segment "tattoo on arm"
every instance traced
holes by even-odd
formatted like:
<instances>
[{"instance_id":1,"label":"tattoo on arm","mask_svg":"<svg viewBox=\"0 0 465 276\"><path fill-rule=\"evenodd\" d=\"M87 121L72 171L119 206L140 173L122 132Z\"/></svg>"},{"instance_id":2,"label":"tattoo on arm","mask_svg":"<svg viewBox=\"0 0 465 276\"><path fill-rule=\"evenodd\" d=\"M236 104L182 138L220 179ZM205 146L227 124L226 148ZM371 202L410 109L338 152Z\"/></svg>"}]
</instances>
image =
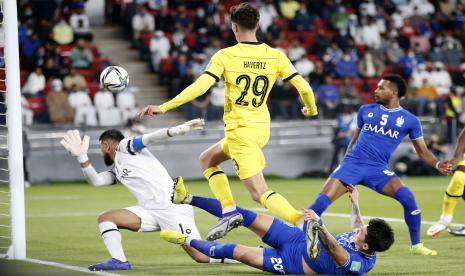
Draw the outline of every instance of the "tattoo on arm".
<instances>
[{"instance_id":1,"label":"tattoo on arm","mask_svg":"<svg viewBox=\"0 0 465 276\"><path fill-rule=\"evenodd\" d=\"M351 226L352 230L363 227L363 221L361 217L360 211L358 205L354 204L352 204L352 209L351 222Z\"/></svg>"},{"instance_id":2,"label":"tattoo on arm","mask_svg":"<svg viewBox=\"0 0 465 276\"><path fill-rule=\"evenodd\" d=\"M324 226L323 226L318 233L318 236L319 240L322 244L326 250L328 250L329 253L334 252L335 252L338 246L338 244L334 237L328 232Z\"/></svg>"}]
</instances>

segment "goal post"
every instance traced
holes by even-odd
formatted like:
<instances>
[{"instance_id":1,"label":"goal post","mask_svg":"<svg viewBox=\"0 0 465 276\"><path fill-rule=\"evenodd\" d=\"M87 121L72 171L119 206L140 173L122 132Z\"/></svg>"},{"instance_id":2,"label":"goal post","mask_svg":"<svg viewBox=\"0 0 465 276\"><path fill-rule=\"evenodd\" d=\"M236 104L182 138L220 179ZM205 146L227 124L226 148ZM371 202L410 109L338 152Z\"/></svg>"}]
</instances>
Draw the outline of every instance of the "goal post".
<instances>
[{"instance_id":1,"label":"goal post","mask_svg":"<svg viewBox=\"0 0 465 276\"><path fill-rule=\"evenodd\" d=\"M21 102L20 79L18 36L17 5L16 0L2 0L3 24L5 35L4 55L5 59L6 100L7 139L9 178L11 205L10 204L11 226L11 246L6 257L13 259L26 259L26 253L25 216L24 189L23 159L22 136L22 123Z\"/></svg>"}]
</instances>

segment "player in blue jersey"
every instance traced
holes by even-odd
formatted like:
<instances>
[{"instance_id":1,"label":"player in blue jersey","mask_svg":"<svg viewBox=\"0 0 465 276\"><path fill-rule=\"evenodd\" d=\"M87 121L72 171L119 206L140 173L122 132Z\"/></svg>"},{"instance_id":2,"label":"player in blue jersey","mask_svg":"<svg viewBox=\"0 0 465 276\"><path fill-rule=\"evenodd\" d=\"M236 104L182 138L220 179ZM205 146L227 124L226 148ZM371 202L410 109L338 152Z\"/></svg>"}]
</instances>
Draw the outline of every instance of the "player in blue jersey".
<instances>
[{"instance_id":1,"label":"player in blue jersey","mask_svg":"<svg viewBox=\"0 0 465 276\"><path fill-rule=\"evenodd\" d=\"M406 94L406 83L399 75L386 75L380 80L374 93L376 103L361 106L357 116L357 128L342 162L332 173L324 185L322 190L310 208L320 215L327 209L330 204L346 192L346 185L352 185L361 184L374 190L379 193L393 198L400 202L404 209L404 217L410 233L411 245L411 253L417 255L437 255L436 251L426 248L420 240L421 212L411 191L388 166L389 159L405 136L409 136L418 155L424 162L433 167L443 174L449 174L453 168L449 161L439 161L428 149L424 142L421 125L418 118L400 106L400 98Z\"/></svg>"},{"instance_id":2,"label":"player in blue jersey","mask_svg":"<svg viewBox=\"0 0 465 276\"><path fill-rule=\"evenodd\" d=\"M352 209L351 225L352 231L340 235L332 236L325 227L317 214L311 210L303 210L303 217L306 222L306 232L285 223L279 219L263 214L257 214L249 210L237 207L244 219L242 225L247 227L260 237L264 243L273 248L250 247L234 243L221 243L190 238L189 235L171 230L163 230L160 234L162 238L170 242L181 245L187 245L200 251L211 258L232 258L245 264L265 271L277 274L324 274L341 275L354 274L359 275L367 273L374 267L377 257L375 252L387 251L394 241L394 235L390 226L382 219L371 219L368 225L364 225L360 214L358 200L358 191L350 186ZM174 203L185 203L201 208L217 217L222 217L221 203L215 199L194 196L188 193L181 180L176 183L172 199Z\"/></svg>"}]
</instances>

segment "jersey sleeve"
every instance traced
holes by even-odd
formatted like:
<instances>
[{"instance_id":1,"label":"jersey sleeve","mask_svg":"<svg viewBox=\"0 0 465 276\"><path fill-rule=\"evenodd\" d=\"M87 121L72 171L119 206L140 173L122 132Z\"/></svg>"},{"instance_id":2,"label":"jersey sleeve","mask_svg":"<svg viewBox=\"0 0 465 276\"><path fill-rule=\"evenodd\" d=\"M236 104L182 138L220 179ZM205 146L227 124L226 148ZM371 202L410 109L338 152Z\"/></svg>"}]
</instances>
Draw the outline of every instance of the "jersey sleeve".
<instances>
[{"instance_id":1,"label":"jersey sleeve","mask_svg":"<svg viewBox=\"0 0 465 276\"><path fill-rule=\"evenodd\" d=\"M357 114L357 128L362 129L364 123L363 118L363 107L362 105L359 109L359 110Z\"/></svg>"},{"instance_id":2,"label":"jersey sleeve","mask_svg":"<svg viewBox=\"0 0 465 276\"><path fill-rule=\"evenodd\" d=\"M413 123L411 128L409 134L411 140L415 140L418 139L423 138L422 126L418 118L414 117Z\"/></svg>"},{"instance_id":3,"label":"jersey sleeve","mask_svg":"<svg viewBox=\"0 0 465 276\"><path fill-rule=\"evenodd\" d=\"M345 264L339 267L338 266L338 270L342 270L343 274L350 275L361 275L365 274L370 271L372 267L370 267L366 259L365 259L358 254L348 254L348 258Z\"/></svg>"},{"instance_id":4,"label":"jersey sleeve","mask_svg":"<svg viewBox=\"0 0 465 276\"><path fill-rule=\"evenodd\" d=\"M204 73L211 76L218 82L220 78L223 74L224 70L224 65L221 59L222 52L220 51L219 51L213 55L210 60L205 69Z\"/></svg>"},{"instance_id":5,"label":"jersey sleeve","mask_svg":"<svg viewBox=\"0 0 465 276\"><path fill-rule=\"evenodd\" d=\"M117 151L128 154L134 155L139 152L145 147L142 142L142 136L134 136L136 137L131 137L125 138L121 140L117 148Z\"/></svg>"},{"instance_id":6,"label":"jersey sleeve","mask_svg":"<svg viewBox=\"0 0 465 276\"><path fill-rule=\"evenodd\" d=\"M285 81L289 81L290 80L297 75L298 75L298 73L296 69L288 58L283 52L279 51L278 56L278 67L279 65L278 72L279 76Z\"/></svg>"}]
</instances>

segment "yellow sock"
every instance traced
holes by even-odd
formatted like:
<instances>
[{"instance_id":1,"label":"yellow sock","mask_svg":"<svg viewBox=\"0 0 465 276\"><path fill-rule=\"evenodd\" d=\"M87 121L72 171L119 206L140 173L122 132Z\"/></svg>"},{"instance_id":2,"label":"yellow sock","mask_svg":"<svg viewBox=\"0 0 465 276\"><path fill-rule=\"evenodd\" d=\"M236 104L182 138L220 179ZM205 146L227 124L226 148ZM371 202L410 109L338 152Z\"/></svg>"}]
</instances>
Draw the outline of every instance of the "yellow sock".
<instances>
[{"instance_id":1,"label":"yellow sock","mask_svg":"<svg viewBox=\"0 0 465 276\"><path fill-rule=\"evenodd\" d=\"M203 173L205 177L206 177L209 183L210 188L215 196L220 202L223 209L227 207L236 205L232 195L227 177L220 167L216 166L217 167L213 167L206 169Z\"/></svg>"},{"instance_id":2,"label":"yellow sock","mask_svg":"<svg viewBox=\"0 0 465 276\"><path fill-rule=\"evenodd\" d=\"M294 208L292 206L283 196L271 190L266 191L260 198L260 202L262 206L270 210L274 214L291 223L295 225L301 217L301 213Z\"/></svg>"},{"instance_id":3,"label":"yellow sock","mask_svg":"<svg viewBox=\"0 0 465 276\"><path fill-rule=\"evenodd\" d=\"M465 179L465 173L461 171L456 171L453 175L446 190L443 201L442 214L448 216L452 216L456 205L460 198L461 198L464 191Z\"/></svg>"},{"instance_id":4,"label":"yellow sock","mask_svg":"<svg viewBox=\"0 0 465 276\"><path fill-rule=\"evenodd\" d=\"M451 196L446 193L444 196L443 201L442 211L442 215L447 216L452 216L456 205L459 200L462 197L460 196Z\"/></svg>"}]
</instances>

